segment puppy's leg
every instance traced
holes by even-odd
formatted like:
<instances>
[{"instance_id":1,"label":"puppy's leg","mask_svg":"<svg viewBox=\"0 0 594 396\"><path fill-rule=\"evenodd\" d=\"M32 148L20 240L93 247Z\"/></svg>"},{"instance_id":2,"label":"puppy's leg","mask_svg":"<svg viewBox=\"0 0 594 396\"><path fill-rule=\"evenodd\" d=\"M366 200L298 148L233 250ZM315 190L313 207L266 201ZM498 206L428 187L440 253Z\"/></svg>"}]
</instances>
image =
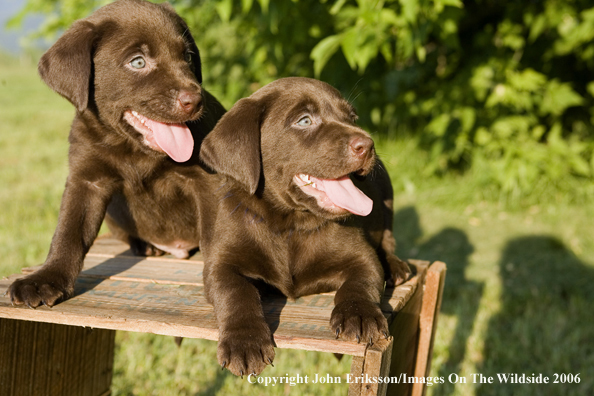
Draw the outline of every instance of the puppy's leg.
<instances>
[{"instance_id":1,"label":"puppy's leg","mask_svg":"<svg viewBox=\"0 0 594 396\"><path fill-rule=\"evenodd\" d=\"M234 266L217 265L215 269L211 265L205 280L206 294L213 305L219 327L219 338L217 356L219 364L224 368L228 368L233 374L238 375L260 374L267 365L272 363L275 355L273 339L269 327L265 321L259 293L255 285L246 278L235 271Z\"/></svg>"},{"instance_id":2,"label":"puppy's leg","mask_svg":"<svg viewBox=\"0 0 594 396\"><path fill-rule=\"evenodd\" d=\"M335 297L335 307L331 315L330 324L337 337L359 342L362 340L371 344L382 338L387 338L389 332L387 322L379 306L383 289L383 275L379 263L360 265L350 263L344 274L346 279L337 291Z\"/></svg>"},{"instance_id":3,"label":"puppy's leg","mask_svg":"<svg viewBox=\"0 0 594 396\"><path fill-rule=\"evenodd\" d=\"M394 253L396 246L396 242L392 232L390 229L385 229L382 237L381 246L379 247L377 252L385 272L386 287L393 287L402 283L408 279L411 273L409 265L397 257Z\"/></svg>"},{"instance_id":4,"label":"puppy's leg","mask_svg":"<svg viewBox=\"0 0 594 396\"><path fill-rule=\"evenodd\" d=\"M401 260L395 255L396 243L392 230L394 213L393 208L393 191L390 178L382 162L378 160L374 168L377 186L380 188L382 196L382 204L381 206L383 218L384 229L380 245L377 252L384 269L386 284L387 287L393 287L402 283L407 280L411 273L410 269L407 263Z\"/></svg>"},{"instance_id":5,"label":"puppy's leg","mask_svg":"<svg viewBox=\"0 0 594 396\"><path fill-rule=\"evenodd\" d=\"M60 301L68 298L73 294L75 281L82 268L84 257L97 235L104 216L110 193L107 186L101 187L94 183L90 183L70 175L62 199L57 227L54 234L47 259L42 267L37 271L23 278L17 280L9 287L8 292L13 304L24 304L32 308L43 304L51 307Z\"/></svg>"}]
</instances>

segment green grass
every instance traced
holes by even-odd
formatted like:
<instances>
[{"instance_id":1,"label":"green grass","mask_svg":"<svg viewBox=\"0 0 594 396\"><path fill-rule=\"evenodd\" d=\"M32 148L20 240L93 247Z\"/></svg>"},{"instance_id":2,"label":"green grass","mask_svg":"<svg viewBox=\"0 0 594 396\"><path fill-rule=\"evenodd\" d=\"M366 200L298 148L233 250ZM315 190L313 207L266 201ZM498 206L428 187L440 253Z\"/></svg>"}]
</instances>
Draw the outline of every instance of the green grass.
<instances>
[{"instance_id":1,"label":"green grass","mask_svg":"<svg viewBox=\"0 0 594 396\"><path fill-rule=\"evenodd\" d=\"M55 224L67 172L68 131L74 112L72 106L65 100L46 89L37 75L33 65L22 65L13 59L0 58L0 186L1 213L0 218L0 252L3 273L14 272L24 265L35 265L44 259Z\"/></svg>"},{"instance_id":2,"label":"green grass","mask_svg":"<svg viewBox=\"0 0 594 396\"><path fill-rule=\"evenodd\" d=\"M522 201L509 201L481 182L481 176L470 171L462 175L428 176L423 171L427 158L411 138L389 141L378 138L378 150L391 174L395 191L395 232L399 244L397 253L402 257L445 261L448 265L447 281L435 344L431 375L444 377L446 383L429 387L429 395L586 395L594 389L594 227L594 204L586 202L576 203L571 199L554 191ZM42 84L31 65L21 65L16 61L0 57L0 250L0 276L16 272L22 267L43 262L56 224L60 200L67 173L67 136L73 113L72 106ZM170 337L118 332L113 384L114 395L224 395L231 394L254 395L346 395L346 385L306 385L265 387L251 384L220 370L216 363L216 342L186 339L178 349ZM350 358L346 357L339 361L329 354L277 349L276 367L265 370L264 376L329 374L344 377L349 372ZM497 384L496 373L541 374L551 377L556 373L580 374L580 384L514 385ZM472 384L472 373L495 377L495 384ZM453 373L467 378L467 384L450 384L447 377Z\"/></svg>"}]
</instances>

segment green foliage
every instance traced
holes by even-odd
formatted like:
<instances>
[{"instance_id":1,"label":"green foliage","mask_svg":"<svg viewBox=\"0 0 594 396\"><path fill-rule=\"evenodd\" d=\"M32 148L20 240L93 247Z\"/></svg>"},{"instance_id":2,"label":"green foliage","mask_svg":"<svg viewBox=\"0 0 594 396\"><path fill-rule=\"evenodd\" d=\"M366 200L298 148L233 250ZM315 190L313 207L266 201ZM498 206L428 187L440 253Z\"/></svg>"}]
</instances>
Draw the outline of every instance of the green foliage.
<instances>
[{"instance_id":1,"label":"green foliage","mask_svg":"<svg viewBox=\"0 0 594 396\"><path fill-rule=\"evenodd\" d=\"M290 75L319 77L340 89L358 108L362 125L372 131L395 137L411 133L430 155L425 172L435 173L472 168L480 170L485 183L493 185L514 196L527 196L537 183L565 191L574 190L567 181L579 179L591 187L594 182L594 79L594 8L588 0L546 0L539 2L520 2L508 0L301 0L283 1L257 0L171 0L177 10L188 22L202 51L206 86L228 106L274 79ZM21 16L34 12L49 15L41 33L46 36L60 30L106 1L102 0L29 0Z\"/></svg>"}]
</instances>

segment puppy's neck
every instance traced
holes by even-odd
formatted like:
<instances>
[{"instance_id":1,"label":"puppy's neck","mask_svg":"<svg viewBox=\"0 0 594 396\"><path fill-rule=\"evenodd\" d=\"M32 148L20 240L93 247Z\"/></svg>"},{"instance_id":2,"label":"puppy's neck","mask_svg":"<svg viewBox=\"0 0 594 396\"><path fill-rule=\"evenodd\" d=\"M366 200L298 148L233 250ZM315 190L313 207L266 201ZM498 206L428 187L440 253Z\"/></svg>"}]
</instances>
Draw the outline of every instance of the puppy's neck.
<instances>
[{"instance_id":1,"label":"puppy's neck","mask_svg":"<svg viewBox=\"0 0 594 396\"><path fill-rule=\"evenodd\" d=\"M285 207L276 202L274 198L259 190L253 195L249 194L245 189L233 181L226 179L221 187L219 198L222 205L226 208L228 213L233 216L242 217L244 222L249 226L262 226L266 227L271 231L277 234L300 232L310 232L317 231L332 221L314 214L307 210L296 210Z\"/></svg>"}]
</instances>

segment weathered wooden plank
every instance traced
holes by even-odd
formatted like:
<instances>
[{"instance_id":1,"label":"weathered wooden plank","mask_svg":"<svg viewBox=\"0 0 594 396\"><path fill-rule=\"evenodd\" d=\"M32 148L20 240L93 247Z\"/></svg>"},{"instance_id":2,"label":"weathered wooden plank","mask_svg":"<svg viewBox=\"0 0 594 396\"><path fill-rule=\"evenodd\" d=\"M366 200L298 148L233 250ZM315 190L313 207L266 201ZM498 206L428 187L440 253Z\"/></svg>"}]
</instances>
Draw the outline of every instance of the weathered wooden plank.
<instances>
[{"instance_id":1,"label":"weathered wooden plank","mask_svg":"<svg viewBox=\"0 0 594 396\"><path fill-rule=\"evenodd\" d=\"M402 376L411 377L413 374L414 364L416 357L416 348L418 344L419 315L421 309L423 294L423 287L418 287L413 295L402 310L396 313L393 321L390 325L390 333L394 338L394 344L392 354L392 364L390 370L390 377L400 377L402 382L389 384L387 394L396 396L409 395L412 388L408 381L402 381ZM418 274L420 283L424 280L424 272Z\"/></svg>"},{"instance_id":2,"label":"weathered wooden plank","mask_svg":"<svg viewBox=\"0 0 594 396\"><path fill-rule=\"evenodd\" d=\"M175 259L170 261L158 260L136 257L120 257L86 256L83 269L79 277L99 279L106 279L143 282L148 283L162 283L180 285L202 285L204 280L202 278L203 266L202 262ZM25 274L31 274L42 266L31 267L23 268L22 272Z\"/></svg>"},{"instance_id":3,"label":"weathered wooden plank","mask_svg":"<svg viewBox=\"0 0 594 396\"><path fill-rule=\"evenodd\" d=\"M0 384L1 394L9 396L63 395L100 396L109 391L113 361L114 338L115 332L108 330L95 330L28 321L19 321L0 318ZM100 353L89 353L97 349Z\"/></svg>"},{"instance_id":4,"label":"weathered wooden plank","mask_svg":"<svg viewBox=\"0 0 594 396\"><path fill-rule=\"evenodd\" d=\"M385 396L387 389L387 384L383 383L380 383L380 377L388 377L390 369L391 359L393 344L393 337L391 337L387 340L381 340L366 349L363 373L366 381L363 384L361 388L361 396L370 396L374 395L381 396ZM371 382L367 381L367 378L372 379Z\"/></svg>"},{"instance_id":5,"label":"weathered wooden plank","mask_svg":"<svg viewBox=\"0 0 594 396\"><path fill-rule=\"evenodd\" d=\"M418 279L419 278L415 277L402 286L395 289L387 289L384 294L381 304L381 308L383 312L387 312L389 313L396 312L402 309L404 305L417 288Z\"/></svg>"},{"instance_id":6,"label":"weathered wooden plank","mask_svg":"<svg viewBox=\"0 0 594 396\"><path fill-rule=\"evenodd\" d=\"M105 279L143 283L177 285L202 285L202 266L193 264L186 261L167 263L157 261L139 260L135 258L108 258L88 257L78 282L87 282L86 278L101 280ZM400 310L418 285L419 277L415 277L397 288L387 289L382 304L382 310L387 313ZM326 293L317 295L308 296L298 299L295 304L311 305L310 301L318 301L321 306L332 307L334 293ZM31 273L32 268L24 269L24 273ZM10 279L16 279L12 275Z\"/></svg>"},{"instance_id":7,"label":"weathered wooden plank","mask_svg":"<svg viewBox=\"0 0 594 396\"><path fill-rule=\"evenodd\" d=\"M207 303L202 286L190 285L175 285L107 280L98 281L94 279L81 278L77 281L74 297L56 306L54 310L75 306L79 306L88 309L104 309L111 310L110 315L126 316L129 310L135 310L158 314L162 313L172 320L171 316L179 315L179 321L183 321L185 316L193 314L212 313L212 307ZM309 319L321 318L329 320L330 314L333 308L333 296L323 295L316 295L303 297L295 301L288 300L282 297L273 297L265 298L263 302L263 308L266 315L271 317L281 315L288 317L304 317L304 323L309 323ZM0 291L4 290L13 279L0 280ZM34 315L36 311L31 309L29 312ZM100 316L100 311L96 311Z\"/></svg>"},{"instance_id":8,"label":"weathered wooden plank","mask_svg":"<svg viewBox=\"0 0 594 396\"><path fill-rule=\"evenodd\" d=\"M100 316L104 312L108 312L110 317L116 315L126 317L132 311L151 313L158 315L166 315L168 320L183 322L188 319L189 315L196 314L200 315L212 313L212 307L208 304L204 295L202 286L188 285L173 285L105 280L99 281L82 278L77 281L74 297L56 306L53 310L57 311L74 307L96 310L89 313L90 316ZM328 320L333 307L333 296L315 295L293 301L287 300L281 297L267 298L263 301L263 308L266 315L272 318L281 314L281 318L302 317L304 325L312 322L309 320L321 319ZM7 285L10 280L0 282L0 288ZM32 316L38 310L27 310Z\"/></svg>"},{"instance_id":9,"label":"weathered wooden plank","mask_svg":"<svg viewBox=\"0 0 594 396\"><path fill-rule=\"evenodd\" d=\"M181 321L193 315L207 315L212 318L212 309L204 297L202 286L192 285L174 285L154 283L128 282L110 279L106 280L82 277L77 281L74 297L56 307L78 306L88 310L94 310L94 316L101 316L107 309L110 316L116 315L126 316L128 310L135 310L156 315L165 315L168 320ZM327 324L334 306L334 296L329 294L308 296L292 301L281 297L265 298L263 302L264 313L272 325L280 323L284 326L292 325L293 328L296 320L304 326L309 327L322 321L323 325L317 325L319 331L329 331ZM14 276L7 280L0 282L0 293L12 280ZM179 319L173 318L170 316L179 316ZM399 301L404 304L404 297ZM387 316L392 312L388 311ZM88 325L93 326L94 322Z\"/></svg>"},{"instance_id":10,"label":"weathered wooden plank","mask_svg":"<svg viewBox=\"0 0 594 396\"><path fill-rule=\"evenodd\" d=\"M122 242L104 237L97 240L88 254L80 277L156 283L162 283L184 285L202 285L203 261L202 263L200 253L192 257L192 261L165 257L143 257L133 256L127 245ZM383 312L391 312L400 310L417 286L419 277L413 277L412 279L396 288L386 289L382 305ZM412 266L419 272L423 272L429 262L417 260L411 260ZM27 274L36 271L40 266L24 268L23 273ZM334 295L334 293L325 293L325 295Z\"/></svg>"},{"instance_id":11,"label":"weathered wooden plank","mask_svg":"<svg viewBox=\"0 0 594 396\"><path fill-rule=\"evenodd\" d=\"M98 240L86 259L82 274L77 281L74 297L50 309L43 307L33 310L21 307L12 307L6 297L0 297L0 317L111 329L146 332L184 337L216 340L218 336L214 314L203 293L202 278L203 263L197 260L191 261L164 257L154 258L134 257L121 242L103 238ZM334 305L334 292L304 297L293 301L280 297L266 297L263 301L264 312L279 347L324 351L363 356L365 346L336 339L327 325ZM389 321L394 317L393 312L401 309L417 289L426 268L426 262L413 262L419 275L399 287L386 290L381 307ZM14 275L0 282L0 296L2 296L11 282L20 276Z\"/></svg>"},{"instance_id":12,"label":"weathered wooden plank","mask_svg":"<svg viewBox=\"0 0 594 396\"><path fill-rule=\"evenodd\" d=\"M391 361L391 357L393 346L393 336L386 340L381 340L375 344L367 348L365 355L361 357L355 356L352 360L348 396L366 396L375 395L382 396L386 394L387 388L387 384L379 384L379 378L389 376ZM372 378L376 378L375 382Z\"/></svg>"},{"instance_id":13,"label":"weathered wooden plank","mask_svg":"<svg viewBox=\"0 0 594 396\"><path fill-rule=\"evenodd\" d=\"M353 356L351 366L351 370L350 372L351 378L360 378L363 373L365 362L365 356ZM351 381L349 384L348 396L360 396L362 389L362 383L359 381Z\"/></svg>"},{"instance_id":14,"label":"weathered wooden plank","mask_svg":"<svg viewBox=\"0 0 594 396\"><path fill-rule=\"evenodd\" d=\"M27 321L33 320L41 322L53 323L77 326L88 326L92 322L94 328L100 328L151 333L165 335L214 340L218 340L218 332L214 318L207 320L200 320L192 325L155 321L152 314L146 315L143 320L143 315L129 315L129 319L117 318L106 316L101 317L95 316L91 320L84 314L89 310L72 310L67 314L57 316L55 312L42 307L37 309L34 317L24 308L11 309L9 316L0 304L0 316ZM363 356L365 349L365 345L356 343L333 339L330 332L319 332L320 324L313 323L304 328L302 323L292 323L288 321L283 321L274 334L274 339L277 347L348 354L356 356Z\"/></svg>"},{"instance_id":15,"label":"weathered wooden plank","mask_svg":"<svg viewBox=\"0 0 594 396\"><path fill-rule=\"evenodd\" d=\"M6 358L0 359L0 373L2 377L0 380L0 385L2 389L5 389L7 395L12 395L15 387L15 379L14 381L16 365L12 363L18 358L17 356L16 343L13 341L0 342L0 356L5 357ZM11 322L11 326L4 325L3 321L7 319L0 319L0 341L7 340L16 340L17 328L16 322Z\"/></svg>"},{"instance_id":16,"label":"weathered wooden plank","mask_svg":"<svg viewBox=\"0 0 594 396\"><path fill-rule=\"evenodd\" d=\"M83 285L84 279L77 282L77 288L82 287L84 292L52 308L40 307L34 310L24 307L12 307L6 297L0 299L0 316L16 319L56 323L152 333L193 338L218 339L218 332L212 308L201 294L201 287L192 287L188 294L181 297L172 289L190 288L186 286L179 286L148 284L139 284L133 289L123 288L122 282L109 280L101 282L102 287L90 288ZM264 308L269 322L275 333L275 340L278 346L299 349L318 350L360 355L364 354L364 345L336 340L328 325L330 308L307 307L277 300L264 302ZM318 312L325 312L322 316Z\"/></svg>"},{"instance_id":17,"label":"weathered wooden plank","mask_svg":"<svg viewBox=\"0 0 594 396\"><path fill-rule=\"evenodd\" d=\"M415 377L425 377L429 376L433 347L433 343L437 326L437 320L440 308L446 273L446 265L442 262L435 262L429 268L427 272L422 306L419 321L419 339L417 353L417 358L415 368ZM426 392L427 387L421 383L414 383L412 390L412 396L423 396Z\"/></svg>"},{"instance_id":18,"label":"weathered wooden plank","mask_svg":"<svg viewBox=\"0 0 594 396\"><path fill-rule=\"evenodd\" d=\"M90 256L86 258L80 278L105 279L134 282L179 285L203 285L202 276L203 264L198 262L189 262L185 260L178 260L167 262L131 257L113 257L115 258ZM400 310L417 287L419 277L415 277L396 288L386 289L381 307L384 312L389 313ZM335 293L325 293L311 296L310 299L333 298ZM40 267L29 267L22 270L27 275Z\"/></svg>"}]
</instances>

